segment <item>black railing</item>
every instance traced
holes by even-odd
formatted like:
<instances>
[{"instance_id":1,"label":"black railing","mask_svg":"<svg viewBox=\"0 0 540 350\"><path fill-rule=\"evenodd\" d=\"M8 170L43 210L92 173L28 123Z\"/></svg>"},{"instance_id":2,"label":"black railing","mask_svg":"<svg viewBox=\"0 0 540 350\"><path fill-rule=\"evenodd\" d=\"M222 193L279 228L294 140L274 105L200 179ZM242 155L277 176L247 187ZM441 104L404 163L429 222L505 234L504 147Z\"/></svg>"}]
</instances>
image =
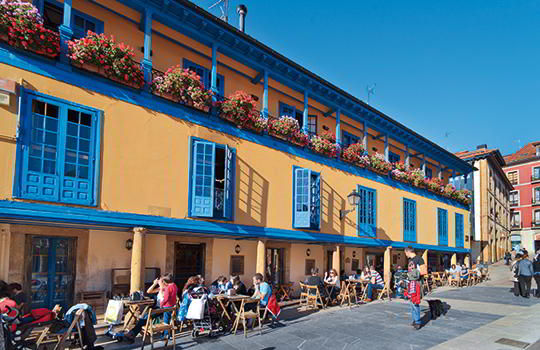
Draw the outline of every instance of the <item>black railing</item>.
<instances>
[{"instance_id":1,"label":"black railing","mask_svg":"<svg viewBox=\"0 0 540 350\"><path fill-rule=\"evenodd\" d=\"M509 203L510 207L513 207L518 206L518 202L517 200L515 201L510 201Z\"/></svg>"}]
</instances>

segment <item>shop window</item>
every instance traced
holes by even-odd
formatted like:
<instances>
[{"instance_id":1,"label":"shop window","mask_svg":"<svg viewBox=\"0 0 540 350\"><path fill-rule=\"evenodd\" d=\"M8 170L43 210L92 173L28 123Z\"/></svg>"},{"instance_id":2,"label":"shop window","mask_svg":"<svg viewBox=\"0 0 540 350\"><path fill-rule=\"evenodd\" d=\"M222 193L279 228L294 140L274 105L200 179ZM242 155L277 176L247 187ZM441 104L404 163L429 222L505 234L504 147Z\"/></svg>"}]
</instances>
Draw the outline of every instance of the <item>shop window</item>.
<instances>
[{"instance_id":1,"label":"shop window","mask_svg":"<svg viewBox=\"0 0 540 350\"><path fill-rule=\"evenodd\" d=\"M73 8L71 10L71 25L73 32L73 38L78 39L86 36L86 35L89 30L98 34L104 33L102 32L104 27L103 22L91 16L85 14ZM43 13L44 24L46 28L57 32L59 27L63 22L63 18L64 8L62 3L55 1L48 0L44 2Z\"/></svg>"},{"instance_id":2,"label":"shop window","mask_svg":"<svg viewBox=\"0 0 540 350\"><path fill-rule=\"evenodd\" d=\"M456 247L461 248L465 247L464 246L464 220L463 215L459 213L455 213L455 231Z\"/></svg>"},{"instance_id":3,"label":"shop window","mask_svg":"<svg viewBox=\"0 0 540 350\"><path fill-rule=\"evenodd\" d=\"M403 198L403 227L404 241L412 242L416 242L416 201Z\"/></svg>"},{"instance_id":4,"label":"shop window","mask_svg":"<svg viewBox=\"0 0 540 350\"><path fill-rule=\"evenodd\" d=\"M21 141L17 156L17 169L15 195L22 198L83 205L96 205L97 187L96 168L99 164L98 123L101 113L95 109L74 104L70 102L22 89L21 116Z\"/></svg>"},{"instance_id":5,"label":"shop window","mask_svg":"<svg viewBox=\"0 0 540 350\"><path fill-rule=\"evenodd\" d=\"M236 276L243 275L244 275L244 256L236 255L234 255L230 257L230 275Z\"/></svg>"},{"instance_id":6,"label":"shop window","mask_svg":"<svg viewBox=\"0 0 540 350\"><path fill-rule=\"evenodd\" d=\"M352 259L351 264L351 269L353 273L353 274L357 272L356 271L359 269L359 259Z\"/></svg>"},{"instance_id":7,"label":"shop window","mask_svg":"<svg viewBox=\"0 0 540 350\"><path fill-rule=\"evenodd\" d=\"M183 67L192 71L199 75L202 83L208 91L211 87L211 69L208 69L202 66L188 60L184 58L183 63ZM223 75L217 73L217 78L216 83L218 91L218 98L219 100L223 99L224 95L224 85L225 79Z\"/></svg>"},{"instance_id":8,"label":"shop window","mask_svg":"<svg viewBox=\"0 0 540 350\"><path fill-rule=\"evenodd\" d=\"M357 185L357 191L360 195L360 199L356 209L357 213L357 234L360 236L376 237L376 213L377 203L376 196L376 191L377 190Z\"/></svg>"},{"instance_id":9,"label":"shop window","mask_svg":"<svg viewBox=\"0 0 540 350\"><path fill-rule=\"evenodd\" d=\"M315 259L306 259L305 262L305 275L307 276L311 275L311 271L313 267L314 269L316 265L315 263Z\"/></svg>"},{"instance_id":10,"label":"shop window","mask_svg":"<svg viewBox=\"0 0 540 350\"><path fill-rule=\"evenodd\" d=\"M193 138L191 150L190 183L190 216L195 217L204 217L229 220L233 220L234 203L235 167L235 150L225 145L215 144L215 143Z\"/></svg>"},{"instance_id":11,"label":"shop window","mask_svg":"<svg viewBox=\"0 0 540 350\"><path fill-rule=\"evenodd\" d=\"M448 214L447 210L439 208L437 208L437 225L438 239L439 245L448 245L448 217L447 219Z\"/></svg>"},{"instance_id":12,"label":"shop window","mask_svg":"<svg viewBox=\"0 0 540 350\"><path fill-rule=\"evenodd\" d=\"M293 167L293 228L304 228L316 230L320 229L320 203L321 187L320 174L305 168Z\"/></svg>"}]
</instances>

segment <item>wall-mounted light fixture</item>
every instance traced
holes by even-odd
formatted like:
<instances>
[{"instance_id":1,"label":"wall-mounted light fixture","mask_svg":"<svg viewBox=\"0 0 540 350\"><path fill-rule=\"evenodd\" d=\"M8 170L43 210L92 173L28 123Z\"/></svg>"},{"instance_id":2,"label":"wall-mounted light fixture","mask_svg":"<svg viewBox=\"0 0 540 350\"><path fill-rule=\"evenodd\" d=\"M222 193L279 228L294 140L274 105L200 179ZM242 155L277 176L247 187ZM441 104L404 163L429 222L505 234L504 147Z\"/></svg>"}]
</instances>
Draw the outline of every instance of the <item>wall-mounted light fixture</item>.
<instances>
[{"instance_id":1,"label":"wall-mounted light fixture","mask_svg":"<svg viewBox=\"0 0 540 350\"><path fill-rule=\"evenodd\" d=\"M126 240L125 245L125 247L127 250L131 250L133 247L133 239L129 238L131 239Z\"/></svg>"},{"instance_id":2,"label":"wall-mounted light fixture","mask_svg":"<svg viewBox=\"0 0 540 350\"><path fill-rule=\"evenodd\" d=\"M355 258L356 257L356 253L354 250L352 253L352 257Z\"/></svg>"},{"instance_id":3,"label":"wall-mounted light fixture","mask_svg":"<svg viewBox=\"0 0 540 350\"><path fill-rule=\"evenodd\" d=\"M343 220L348 213L355 211L357 205L358 205L360 198L360 194L354 190L347 196L347 197L349 204L354 207L353 208L348 210L340 210L340 220Z\"/></svg>"},{"instance_id":4,"label":"wall-mounted light fixture","mask_svg":"<svg viewBox=\"0 0 540 350\"><path fill-rule=\"evenodd\" d=\"M310 249L308 249L310 248L306 249L306 255L309 257L311 253Z\"/></svg>"},{"instance_id":5,"label":"wall-mounted light fixture","mask_svg":"<svg viewBox=\"0 0 540 350\"><path fill-rule=\"evenodd\" d=\"M235 253L238 254L241 252L241 248L240 245L237 244L235 247Z\"/></svg>"}]
</instances>

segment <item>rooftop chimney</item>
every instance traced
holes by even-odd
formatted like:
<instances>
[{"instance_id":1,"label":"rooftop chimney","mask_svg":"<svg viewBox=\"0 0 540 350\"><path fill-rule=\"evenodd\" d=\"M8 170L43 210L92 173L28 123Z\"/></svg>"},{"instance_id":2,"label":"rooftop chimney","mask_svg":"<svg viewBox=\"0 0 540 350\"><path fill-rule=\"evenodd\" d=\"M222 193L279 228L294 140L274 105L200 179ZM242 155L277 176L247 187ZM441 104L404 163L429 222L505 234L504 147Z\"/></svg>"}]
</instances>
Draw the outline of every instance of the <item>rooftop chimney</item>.
<instances>
[{"instance_id":1,"label":"rooftop chimney","mask_svg":"<svg viewBox=\"0 0 540 350\"><path fill-rule=\"evenodd\" d=\"M240 31L245 32L245 18L247 14L248 11L246 6L242 4L241 4L237 6L237 12L239 16L239 27Z\"/></svg>"},{"instance_id":2,"label":"rooftop chimney","mask_svg":"<svg viewBox=\"0 0 540 350\"><path fill-rule=\"evenodd\" d=\"M487 144L481 144L483 145L478 145L477 148L477 150L483 149L487 149Z\"/></svg>"}]
</instances>

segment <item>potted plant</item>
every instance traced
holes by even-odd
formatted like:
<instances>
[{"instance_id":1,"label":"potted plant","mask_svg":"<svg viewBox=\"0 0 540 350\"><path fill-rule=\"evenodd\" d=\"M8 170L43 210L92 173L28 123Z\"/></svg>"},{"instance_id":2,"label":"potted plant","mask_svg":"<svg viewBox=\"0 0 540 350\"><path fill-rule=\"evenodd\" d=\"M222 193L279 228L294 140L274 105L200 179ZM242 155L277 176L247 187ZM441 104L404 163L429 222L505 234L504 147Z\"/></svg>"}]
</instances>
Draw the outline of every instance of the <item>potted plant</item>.
<instances>
[{"instance_id":1,"label":"potted plant","mask_svg":"<svg viewBox=\"0 0 540 350\"><path fill-rule=\"evenodd\" d=\"M298 121L294 118L287 116L283 116L278 118L269 117L268 122L268 132L270 135L283 140L289 141L290 137L297 132L301 132Z\"/></svg>"},{"instance_id":2,"label":"potted plant","mask_svg":"<svg viewBox=\"0 0 540 350\"><path fill-rule=\"evenodd\" d=\"M314 135L311 139L310 143L311 145L311 149L316 152L332 158L334 158L338 155L339 151L339 146L334 142L332 142L320 135Z\"/></svg>"},{"instance_id":3,"label":"potted plant","mask_svg":"<svg viewBox=\"0 0 540 350\"><path fill-rule=\"evenodd\" d=\"M305 146L309 145L310 141L309 135L301 131L295 131L295 132L291 134L289 139L291 143L301 147L305 147Z\"/></svg>"},{"instance_id":4,"label":"potted plant","mask_svg":"<svg viewBox=\"0 0 540 350\"><path fill-rule=\"evenodd\" d=\"M59 34L44 27L42 18L39 14L37 8L28 2L9 0L4 0L0 2L0 40L6 41L9 45L20 48L53 58L59 55L60 51L60 39Z\"/></svg>"},{"instance_id":5,"label":"potted plant","mask_svg":"<svg viewBox=\"0 0 540 350\"><path fill-rule=\"evenodd\" d=\"M259 112L255 110L256 102L252 96L243 91L237 91L224 101L222 101L217 103L220 117L234 124L239 128L246 128L255 131L259 133L266 129L266 119L261 117Z\"/></svg>"},{"instance_id":6,"label":"potted plant","mask_svg":"<svg viewBox=\"0 0 540 350\"><path fill-rule=\"evenodd\" d=\"M344 149L342 155L342 159L346 161L354 164L361 165L360 162L360 158L364 155L365 151L363 144L359 143L355 143L350 145Z\"/></svg>"},{"instance_id":7,"label":"potted plant","mask_svg":"<svg viewBox=\"0 0 540 350\"><path fill-rule=\"evenodd\" d=\"M432 179L427 179L427 177L424 181L425 184L428 190L435 193L441 194L441 189L444 185L442 181L440 179L436 178Z\"/></svg>"},{"instance_id":8,"label":"potted plant","mask_svg":"<svg viewBox=\"0 0 540 350\"><path fill-rule=\"evenodd\" d=\"M403 171L399 169L393 169L391 172L391 174L392 178L405 183L410 183L410 180L409 173L405 171Z\"/></svg>"},{"instance_id":9,"label":"potted plant","mask_svg":"<svg viewBox=\"0 0 540 350\"><path fill-rule=\"evenodd\" d=\"M383 155L379 153L375 153L369 157L370 161L370 166L373 171L383 175L387 175L392 169L392 164L386 161L384 155Z\"/></svg>"},{"instance_id":10,"label":"potted plant","mask_svg":"<svg viewBox=\"0 0 540 350\"><path fill-rule=\"evenodd\" d=\"M144 76L139 64L133 60L134 54L132 48L122 43L116 43L113 36L107 36L104 34L98 34L88 31L87 36L83 38L68 41L69 52L68 56L72 60L72 64L77 67L89 71L94 72L121 83L136 88L141 88L144 83Z\"/></svg>"},{"instance_id":11,"label":"potted plant","mask_svg":"<svg viewBox=\"0 0 540 350\"><path fill-rule=\"evenodd\" d=\"M423 171L420 169L413 169L408 172L409 176L409 179L410 183L416 187L425 187L425 183L424 181L425 177Z\"/></svg>"},{"instance_id":12,"label":"potted plant","mask_svg":"<svg viewBox=\"0 0 540 350\"><path fill-rule=\"evenodd\" d=\"M157 95L175 102L178 102L204 110L208 112L211 106L213 93L205 89L200 77L195 72L188 69L184 69L179 65L168 69L162 76L155 77L151 85L151 91Z\"/></svg>"}]
</instances>

